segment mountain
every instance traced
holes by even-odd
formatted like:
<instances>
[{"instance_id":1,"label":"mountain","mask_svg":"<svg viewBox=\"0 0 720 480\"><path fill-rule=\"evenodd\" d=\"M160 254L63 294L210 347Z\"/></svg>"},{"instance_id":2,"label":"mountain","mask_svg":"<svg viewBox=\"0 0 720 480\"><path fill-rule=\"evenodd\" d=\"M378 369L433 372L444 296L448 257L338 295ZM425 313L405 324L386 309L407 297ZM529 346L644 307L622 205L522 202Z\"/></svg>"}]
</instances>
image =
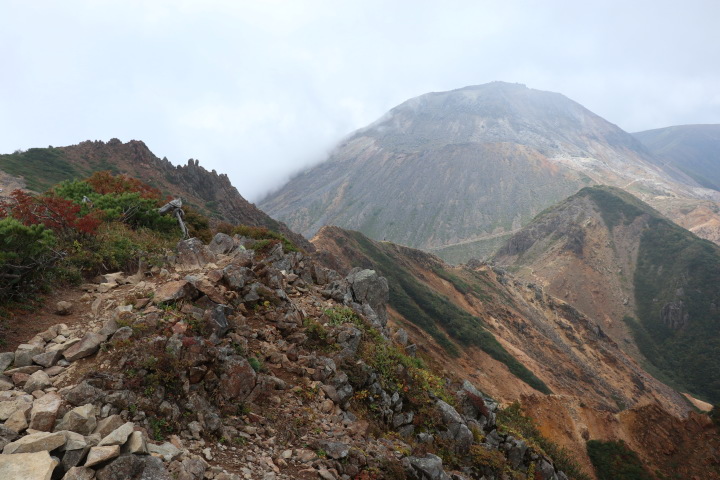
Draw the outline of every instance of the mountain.
<instances>
[{"instance_id":1,"label":"mountain","mask_svg":"<svg viewBox=\"0 0 720 480\"><path fill-rule=\"evenodd\" d=\"M683 172L705 187L720 191L720 125L703 124L705 125L686 125L663 128L634 133L635 137L665 165L669 165Z\"/></svg>"},{"instance_id":2,"label":"mountain","mask_svg":"<svg viewBox=\"0 0 720 480\"><path fill-rule=\"evenodd\" d=\"M570 452L590 471L590 461L584 452L587 439L623 440L637 452L651 471L674 472L684 478L690 478L689 471L679 472L678 466L707 472L704 462L715 454L705 448L696 448L698 435L713 442L706 431L708 420L687 412L688 404L684 398L643 371L599 325L568 303L552 296L537 284L529 284L502 269L479 263L468 266L451 266L431 254L386 242L374 242L360 233L324 226L313 239L321 262L342 272L349 272L353 266L374 269L386 277L390 288L388 326L404 329L417 344L417 351L447 373L470 379L479 389L506 404L519 401L538 423L541 431ZM489 349L488 342L474 341L484 334L472 335L479 327L494 337L504 350L531 372L553 394L545 394L538 390L538 384L522 374L515 373L506 359ZM677 431L679 436L674 438L665 432Z\"/></svg>"},{"instance_id":3,"label":"mountain","mask_svg":"<svg viewBox=\"0 0 720 480\"><path fill-rule=\"evenodd\" d=\"M332 152L326 161L302 173L260 203L261 208L306 236L312 236L324 225L335 225L360 231L377 240L388 240L439 254L450 261L465 261L472 257L484 257L545 208L593 183L612 184L636 193L673 218L686 217L705 201L720 198L717 192L701 188L693 179L679 173L673 178L658 166L651 153L634 137L562 95L530 89L520 84L494 83L423 95L401 104L374 123L352 134Z\"/></svg>"},{"instance_id":4,"label":"mountain","mask_svg":"<svg viewBox=\"0 0 720 480\"><path fill-rule=\"evenodd\" d=\"M65 147L31 148L26 151L0 155L0 173L4 171L6 175L0 179L4 195L23 182L31 191L42 192L61 181L84 178L96 171L108 170L115 174L121 173L140 179L163 192L167 196L182 197L184 202L213 218L235 224L265 227L283 234L303 248L312 248L311 244L300 235L293 232L285 225L274 220L242 197L226 175L204 169L197 160L190 159L186 165L174 166L166 159L161 159L154 155L142 141L133 140L123 144L119 139L112 139L106 143L101 141L86 141L79 144Z\"/></svg>"},{"instance_id":5,"label":"mountain","mask_svg":"<svg viewBox=\"0 0 720 480\"><path fill-rule=\"evenodd\" d=\"M720 401L720 362L714 353L720 345L720 247L678 226L638 199L617 188L600 186L586 188L556 206L548 209L507 241L494 257L498 265L505 266L522 278L539 283L551 293L566 300L597 321L618 343L631 351L631 333L650 370L673 384L715 402Z\"/></svg>"}]
</instances>

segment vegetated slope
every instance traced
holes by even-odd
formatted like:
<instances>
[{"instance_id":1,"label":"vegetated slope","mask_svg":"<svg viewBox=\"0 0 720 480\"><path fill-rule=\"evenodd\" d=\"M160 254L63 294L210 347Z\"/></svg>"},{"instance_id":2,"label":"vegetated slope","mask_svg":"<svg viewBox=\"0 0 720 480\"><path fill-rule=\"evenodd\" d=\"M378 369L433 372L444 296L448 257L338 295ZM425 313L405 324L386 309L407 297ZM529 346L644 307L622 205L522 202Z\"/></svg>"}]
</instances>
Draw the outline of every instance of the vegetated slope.
<instances>
[{"instance_id":1,"label":"vegetated slope","mask_svg":"<svg viewBox=\"0 0 720 480\"><path fill-rule=\"evenodd\" d=\"M659 435L654 441L673 443L673 455L654 460L650 439L641 439L642 433L625 418L644 418L646 407L652 405L667 417L661 425L685 430L685 421L692 425L704 420L698 416L680 420L690 408L681 396L646 373L631 359L592 321L569 305L544 293L540 287L518 282L511 274L485 264L477 264L471 267L452 267L430 254L385 242L373 242L360 234L335 227L324 227L313 240L326 264L343 271L354 265L375 269L387 276L391 291L390 304L392 321L407 330L419 345L418 351L433 358L448 371L469 378L482 390L505 402L520 400L532 417L538 420L543 434L579 456L589 470L591 463L585 452L585 442L589 439L632 441L632 448L638 452L646 464L667 472L674 471L668 464L694 448L694 440L676 442L671 430ZM401 271L433 296L444 299L481 320L483 325L499 342L552 390L553 395L544 395L528 388L503 365L470 344L466 346L447 335L460 349L460 357L454 357L436 341L423 323L429 316L441 333L445 332L445 316L435 318L430 311L408 315L401 314L404 308L393 291L393 270ZM707 466L695 465L695 472L704 472ZM688 433L687 438L699 438Z\"/></svg>"},{"instance_id":2,"label":"vegetated slope","mask_svg":"<svg viewBox=\"0 0 720 480\"><path fill-rule=\"evenodd\" d=\"M555 393L580 397L593 406L607 410L615 410L645 402L660 402L667 408L679 414L687 410L687 403L678 395L643 372L595 323L566 303L547 295L537 286L516 282L511 275L483 264L472 267L451 267L433 255L387 242L374 242L358 232L347 231L336 227L324 227L312 241L327 256L326 263L342 270L354 265L375 269L387 278L390 289L390 304L396 319L412 331L425 332L429 343L439 346L434 351L452 363L460 364L469 358L486 358L489 366L505 360L491 355L472 357L486 345L475 341L483 329L491 333L503 347ZM503 381L490 377L497 372L485 372L485 365L475 365L467 364L471 374L478 376L479 385L504 400L512 400L533 390L513 387L519 383L508 374L512 367L501 369L506 372ZM436 305L445 305L441 311Z\"/></svg>"},{"instance_id":3,"label":"vegetated slope","mask_svg":"<svg viewBox=\"0 0 720 480\"><path fill-rule=\"evenodd\" d=\"M121 173L140 179L162 191L165 195L182 197L183 201L211 217L231 223L263 227L282 233L304 248L313 248L302 236L291 231L283 224L274 220L243 198L225 174L205 170L197 160L190 159L186 166L174 166L166 159L161 159L154 155L142 141L133 140L123 144L119 139L112 139L106 143L101 141L86 141L76 145L64 147L33 148L26 151L0 155L0 170L12 175L22 177L28 189L38 192L43 192L60 181L84 178L96 171L108 170L115 174Z\"/></svg>"},{"instance_id":4,"label":"vegetated slope","mask_svg":"<svg viewBox=\"0 0 720 480\"><path fill-rule=\"evenodd\" d=\"M684 388L715 403L720 401L720 359L714 354L720 346L720 248L680 227L627 193L610 187L589 187L541 215L532 223L512 237L494 258L499 264L509 266L525 278L537 279L554 294L572 300L583 311L607 327L620 344L627 347L626 332L620 323L626 321L632 330L638 347L656 373L660 372L678 388Z\"/></svg>"},{"instance_id":5,"label":"vegetated slope","mask_svg":"<svg viewBox=\"0 0 720 480\"><path fill-rule=\"evenodd\" d=\"M358 131L341 143L326 161L302 173L260 203L264 210L309 237L328 224L357 230L377 240L385 240L432 251L453 262L484 256L503 238L529 222L538 212L592 183L609 183L635 191L673 217L687 216L705 198L720 198L717 192L703 189L689 177L679 174L672 178L655 164L651 154L634 137L560 94L529 89L522 85L498 82L446 92L425 94L401 104L373 124Z\"/></svg>"},{"instance_id":6,"label":"vegetated slope","mask_svg":"<svg viewBox=\"0 0 720 480\"><path fill-rule=\"evenodd\" d=\"M720 190L720 125L704 124L700 125L687 125L675 126L639 132L632 134L652 152L661 163L669 165L683 172L705 187Z\"/></svg>"}]
</instances>

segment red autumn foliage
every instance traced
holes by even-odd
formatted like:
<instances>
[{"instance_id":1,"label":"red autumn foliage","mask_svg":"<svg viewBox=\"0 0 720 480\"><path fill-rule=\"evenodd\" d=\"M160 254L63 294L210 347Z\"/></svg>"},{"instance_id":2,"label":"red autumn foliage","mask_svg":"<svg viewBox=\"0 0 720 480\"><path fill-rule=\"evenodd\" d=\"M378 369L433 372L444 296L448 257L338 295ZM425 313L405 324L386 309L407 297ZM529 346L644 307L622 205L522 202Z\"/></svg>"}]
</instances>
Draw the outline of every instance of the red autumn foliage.
<instances>
[{"instance_id":1,"label":"red autumn foliage","mask_svg":"<svg viewBox=\"0 0 720 480\"><path fill-rule=\"evenodd\" d=\"M163 197L159 189L150 186L137 179L124 175L114 175L109 171L100 171L92 174L86 181L97 193L102 194L139 193L142 198L151 199L162 201Z\"/></svg>"},{"instance_id":2,"label":"red autumn foliage","mask_svg":"<svg viewBox=\"0 0 720 480\"><path fill-rule=\"evenodd\" d=\"M81 206L63 198L51 195L33 196L21 190L14 190L10 195L10 199L0 205L0 218L11 216L26 225L41 224L50 229L60 236L70 236L78 233L94 235L101 221L94 213L80 217Z\"/></svg>"}]
</instances>

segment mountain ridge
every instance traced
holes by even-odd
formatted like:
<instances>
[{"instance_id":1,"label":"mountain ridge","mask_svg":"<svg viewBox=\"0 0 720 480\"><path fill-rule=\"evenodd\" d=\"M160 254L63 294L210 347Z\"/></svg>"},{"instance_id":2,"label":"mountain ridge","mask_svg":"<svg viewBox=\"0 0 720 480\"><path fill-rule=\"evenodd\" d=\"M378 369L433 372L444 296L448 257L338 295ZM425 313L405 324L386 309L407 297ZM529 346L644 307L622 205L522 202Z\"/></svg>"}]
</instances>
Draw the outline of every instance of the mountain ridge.
<instances>
[{"instance_id":1,"label":"mountain ridge","mask_svg":"<svg viewBox=\"0 0 720 480\"><path fill-rule=\"evenodd\" d=\"M360 231L377 240L387 240L437 253L451 261L465 261L474 256L482 256L499 243L497 239L525 225L541 210L591 184L609 183L634 192L674 219L688 219L696 209L720 199L718 192L701 188L693 179L682 173L671 175L659 167L650 152L633 136L562 95L498 82L449 91L425 94L402 103L376 121L347 137L329 156L326 161L299 174L258 204L265 210L308 237L329 223Z\"/></svg>"}]
</instances>

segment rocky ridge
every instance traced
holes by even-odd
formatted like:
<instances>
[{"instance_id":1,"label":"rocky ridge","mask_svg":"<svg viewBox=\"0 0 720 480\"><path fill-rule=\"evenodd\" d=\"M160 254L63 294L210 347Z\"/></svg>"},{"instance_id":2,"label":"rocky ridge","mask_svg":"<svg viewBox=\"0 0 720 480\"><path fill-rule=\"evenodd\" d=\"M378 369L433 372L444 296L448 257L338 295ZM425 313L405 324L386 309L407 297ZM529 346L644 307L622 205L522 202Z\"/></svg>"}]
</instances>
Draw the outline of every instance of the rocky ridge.
<instances>
[{"instance_id":1,"label":"rocky ridge","mask_svg":"<svg viewBox=\"0 0 720 480\"><path fill-rule=\"evenodd\" d=\"M542 480L567 478L543 452L495 426L496 403L467 382L437 378L415 355L416 348L402 331L391 331L387 323L388 283L373 270L356 269L344 276L321 266L301 253L284 253L280 244L267 244L255 251L251 239L218 234L207 247L196 239L181 242L164 267L127 276L120 273L101 277L97 283L82 286L87 292L80 305L58 304L58 313L87 308L87 324L55 325L0 357L0 477L31 479L255 479L348 479L399 478L422 479L503 478L504 472L531 472ZM452 466L431 452L445 451Z\"/></svg>"}]
</instances>

